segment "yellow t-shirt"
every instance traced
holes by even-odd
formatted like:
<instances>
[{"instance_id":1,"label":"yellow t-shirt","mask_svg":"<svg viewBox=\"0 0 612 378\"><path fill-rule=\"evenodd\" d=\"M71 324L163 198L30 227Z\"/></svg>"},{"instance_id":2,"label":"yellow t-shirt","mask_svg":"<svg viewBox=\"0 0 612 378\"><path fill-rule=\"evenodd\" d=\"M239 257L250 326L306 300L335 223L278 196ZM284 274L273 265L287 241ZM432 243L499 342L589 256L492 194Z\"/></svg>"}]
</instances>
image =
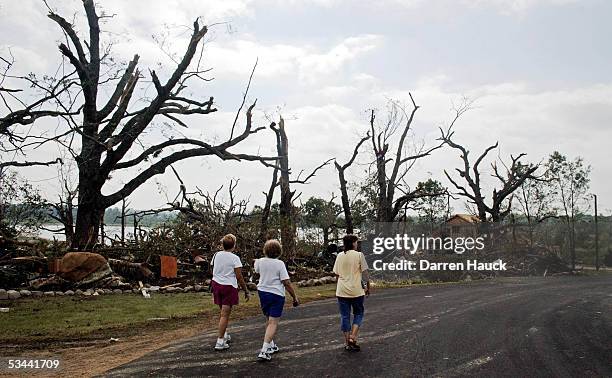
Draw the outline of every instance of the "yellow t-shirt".
<instances>
[{"instance_id":1,"label":"yellow t-shirt","mask_svg":"<svg viewBox=\"0 0 612 378\"><path fill-rule=\"evenodd\" d=\"M337 256L334 265L333 272L339 276L337 283L336 296L341 297L352 298L366 295L361 283L362 279L362 272L368 269L368 266L363 253L352 250L344 252L340 252Z\"/></svg>"}]
</instances>

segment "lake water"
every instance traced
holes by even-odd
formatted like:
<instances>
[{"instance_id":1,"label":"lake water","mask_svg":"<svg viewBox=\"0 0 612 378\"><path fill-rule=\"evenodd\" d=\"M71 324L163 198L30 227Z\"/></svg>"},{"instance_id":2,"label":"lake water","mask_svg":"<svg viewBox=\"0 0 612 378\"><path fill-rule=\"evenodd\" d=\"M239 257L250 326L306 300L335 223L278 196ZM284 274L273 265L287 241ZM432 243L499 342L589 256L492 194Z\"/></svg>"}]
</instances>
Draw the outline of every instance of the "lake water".
<instances>
[{"instance_id":1,"label":"lake water","mask_svg":"<svg viewBox=\"0 0 612 378\"><path fill-rule=\"evenodd\" d=\"M65 236L63 232L55 233L50 230L58 229L60 226L56 224L48 224L43 226L47 229L39 229L35 236L46 239L50 240L54 239L60 241L65 241ZM106 236L113 239L120 239L121 231L121 225L106 225L104 229ZM126 227L125 232L125 237L128 239L133 239L133 227ZM143 230L147 231L149 228L142 227Z\"/></svg>"}]
</instances>

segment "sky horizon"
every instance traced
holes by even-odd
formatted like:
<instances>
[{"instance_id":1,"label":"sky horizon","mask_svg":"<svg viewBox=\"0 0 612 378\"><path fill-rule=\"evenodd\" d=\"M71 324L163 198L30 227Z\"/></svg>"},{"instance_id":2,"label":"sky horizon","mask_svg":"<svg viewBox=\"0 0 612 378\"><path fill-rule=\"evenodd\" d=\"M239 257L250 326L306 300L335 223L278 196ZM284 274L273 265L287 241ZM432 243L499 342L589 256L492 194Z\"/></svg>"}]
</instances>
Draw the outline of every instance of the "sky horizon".
<instances>
[{"instance_id":1,"label":"sky horizon","mask_svg":"<svg viewBox=\"0 0 612 378\"><path fill-rule=\"evenodd\" d=\"M612 132L607 125L612 118L612 71L608 70L612 56L607 38L612 29L606 17L612 12L612 3L601 0L578 1L572 0L383 0L376 2L352 2L340 0L230 0L221 2L177 0L143 2L105 1L99 9L115 16L104 21L103 28L114 42L113 55L125 61L140 53L140 69L147 73L147 68L171 67L171 61L154 40L166 39L165 50L181 54L189 38L188 28L199 15L211 28L205 40L204 60L214 81L192 89L192 95L199 99L214 95L219 112L186 121L190 128L178 131L187 136L212 141L226 139L255 60L257 66L246 103L256 100L255 123L263 127L281 114L286 120L292 172L307 172L333 156L343 163L351 156L353 146L368 129L368 110L374 108L383 119L386 99L394 99L410 105L409 91L420 107L413 124L414 140L427 146L435 145L439 127L452 121L453 107L466 95L475 105L455 124L456 140L466 145L474 156L499 140L500 148L490 155L508 161L510 155L526 153L525 162L542 162L555 150L571 158L582 156L592 167L590 192L598 194L600 212L610 214L612 207L612 169L607 159ZM47 9L41 1L27 0L19 2L0 1L2 52L9 48L16 60L16 73L53 73L61 59L56 45L63 37L55 24L46 17ZM239 178L238 197L250 199L252 205L262 204L271 179L271 170L255 162L223 162L213 157L191 158L174 165L189 189L215 190L233 178ZM134 192L129 199L135 209L161 207L178 192L178 182L169 169ZM452 170L462 163L455 150L445 147L418 163L407 178L413 184L433 178L452 188L442 169ZM311 196L330 198L333 192L339 197L338 182L333 163L320 171L308 185L295 186L303 201ZM35 167L18 170L52 200L58 195L57 169ZM274 136L266 129L233 148L232 152L274 154ZM75 20L79 33L85 32L80 1L47 1L62 16ZM348 174L354 182L362 180L369 156L363 147L358 163ZM171 132L159 125L143 142L159 142ZM133 171L113 177L104 192L116 190ZM58 148L50 146L32 153L35 158L57 157ZM455 213L466 212L459 202L455 204ZM41 127L51 128L55 125L46 121ZM491 187L488 183L486 192L490 198Z\"/></svg>"}]
</instances>

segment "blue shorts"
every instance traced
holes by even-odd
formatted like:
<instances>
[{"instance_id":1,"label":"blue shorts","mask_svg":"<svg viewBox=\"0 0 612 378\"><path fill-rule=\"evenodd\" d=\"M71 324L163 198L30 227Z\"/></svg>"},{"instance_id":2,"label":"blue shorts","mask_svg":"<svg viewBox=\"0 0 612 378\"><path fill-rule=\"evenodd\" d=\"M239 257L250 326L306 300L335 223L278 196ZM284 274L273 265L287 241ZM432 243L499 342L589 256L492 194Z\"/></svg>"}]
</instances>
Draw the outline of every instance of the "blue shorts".
<instances>
[{"instance_id":1,"label":"blue shorts","mask_svg":"<svg viewBox=\"0 0 612 378\"><path fill-rule=\"evenodd\" d=\"M258 291L259 298L262 311L265 316L280 318L282 314L285 300L286 297L275 294L268 292L262 291Z\"/></svg>"}]
</instances>

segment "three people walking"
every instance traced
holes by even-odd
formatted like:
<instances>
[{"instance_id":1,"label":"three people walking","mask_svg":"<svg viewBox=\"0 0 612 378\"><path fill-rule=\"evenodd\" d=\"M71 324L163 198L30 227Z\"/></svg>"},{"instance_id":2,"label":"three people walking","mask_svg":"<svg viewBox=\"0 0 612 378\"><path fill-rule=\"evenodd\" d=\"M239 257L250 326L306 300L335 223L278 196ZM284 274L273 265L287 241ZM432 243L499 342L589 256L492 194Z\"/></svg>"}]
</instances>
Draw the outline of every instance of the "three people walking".
<instances>
[{"instance_id":1,"label":"three people walking","mask_svg":"<svg viewBox=\"0 0 612 378\"><path fill-rule=\"evenodd\" d=\"M333 271L338 276L336 292L341 321L341 329L344 334L345 350L356 351L360 349L357 339L364 315L364 296L369 295L370 287L367 263L363 254L357 251L358 238L354 235L347 235L343 238L345 250L337 255ZM293 306L299 306L299 300L291 282L284 262L278 258L282 255L282 246L278 240L269 240L264 245L263 252L265 257L254 260L254 271L259 274L258 293L262 312L266 318L266 327L262 347L257 357L259 361L269 361L279 349L274 340L285 302L285 291L289 293L293 300ZM211 263L213 267L213 277L211 283L214 301L220 308L218 335L215 350L228 350L231 337L227 331L232 306L238 305L238 285L244 289L246 302L249 300L250 294L241 272L242 264L239 257L233 253L236 245L235 235L229 234L222 239L223 250L215 254ZM353 317L351 322L351 310Z\"/></svg>"}]
</instances>

